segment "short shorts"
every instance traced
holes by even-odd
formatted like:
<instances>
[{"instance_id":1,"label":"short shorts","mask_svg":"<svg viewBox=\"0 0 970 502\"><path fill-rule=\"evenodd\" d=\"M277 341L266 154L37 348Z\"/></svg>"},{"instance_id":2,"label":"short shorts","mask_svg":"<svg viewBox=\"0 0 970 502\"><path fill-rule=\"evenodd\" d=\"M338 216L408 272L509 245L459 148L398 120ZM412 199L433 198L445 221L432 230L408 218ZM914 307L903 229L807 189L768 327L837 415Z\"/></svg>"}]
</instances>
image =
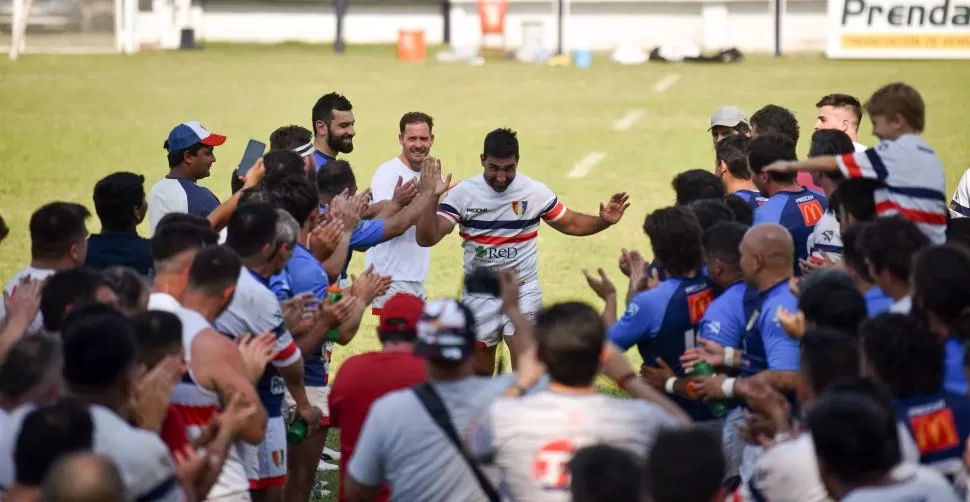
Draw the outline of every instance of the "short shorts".
<instances>
[{"instance_id":1,"label":"short shorts","mask_svg":"<svg viewBox=\"0 0 970 502\"><path fill-rule=\"evenodd\" d=\"M329 400L330 386L306 386L305 388L309 400L312 405L317 407L323 412L324 424L329 425ZM287 424L291 421L295 413L295 408L296 404L288 390L286 390L284 412Z\"/></svg>"},{"instance_id":2,"label":"short shorts","mask_svg":"<svg viewBox=\"0 0 970 502\"><path fill-rule=\"evenodd\" d=\"M422 282L414 281L393 281L385 294L376 298L372 303L372 310L375 315L379 315L380 311L388 299L398 293L407 293L418 297L424 300L427 296L426 291Z\"/></svg>"},{"instance_id":3,"label":"short shorts","mask_svg":"<svg viewBox=\"0 0 970 502\"><path fill-rule=\"evenodd\" d=\"M486 347L492 347L498 344L502 336L509 336L514 335L514 329L511 322L501 311L502 300L491 296L470 294L463 292L461 301L472 311L476 324L476 339ZM538 281L531 281L520 286L519 303L520 310L525 318L534 322L535 317L542 307L542 294L540 285Z\"/></svg>"},{"instance_id":4,"label":"short shorts","mask_svg":"<svg viewBox=\"0 0 970 502\"><path fill-rule=\"evenodd\" d=\"M251 490L260 490L284 486L286 482L287 464L286 454L287 450L286 433L286 426L283 417L277 416L268 418L264 440L259 445L246 445L246 451L245 467Z\"/></svg>"}]
</instances>

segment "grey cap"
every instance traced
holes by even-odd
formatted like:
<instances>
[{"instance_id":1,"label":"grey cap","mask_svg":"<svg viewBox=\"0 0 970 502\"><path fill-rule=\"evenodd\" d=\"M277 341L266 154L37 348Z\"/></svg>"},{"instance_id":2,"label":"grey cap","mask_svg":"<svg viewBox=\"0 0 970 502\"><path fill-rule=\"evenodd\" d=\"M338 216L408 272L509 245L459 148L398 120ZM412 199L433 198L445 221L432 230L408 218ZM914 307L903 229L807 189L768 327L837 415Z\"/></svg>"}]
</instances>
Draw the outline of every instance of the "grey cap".
<instances>
[{"instance_id":1,"label":"grey cap","mask_svg":"<svg viewBox=\"0 0 970 502\"><path fill-rule=\"evenodd\" d=\"M734 127L741 123L749 125L747 118L743 111L739 107L733 106L722 106L715 111L711 118L709 130L716 126Z\"/></svg>"}]
</instances>

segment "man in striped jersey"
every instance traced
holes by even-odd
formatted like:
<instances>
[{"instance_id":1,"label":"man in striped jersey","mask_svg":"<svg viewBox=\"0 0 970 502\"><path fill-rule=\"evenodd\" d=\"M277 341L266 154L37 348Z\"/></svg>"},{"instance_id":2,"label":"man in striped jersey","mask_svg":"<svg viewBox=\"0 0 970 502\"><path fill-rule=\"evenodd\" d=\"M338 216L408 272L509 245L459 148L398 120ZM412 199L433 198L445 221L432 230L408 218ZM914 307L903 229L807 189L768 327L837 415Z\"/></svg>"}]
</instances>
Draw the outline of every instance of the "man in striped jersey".
<instances>
[{"instance_id":1,"label":"man in striped jersey","mask_svg":"<svg viewBox=\"0 0 970 502\"><path fill-rule=\"evenodd\" d=\"M780 160L766 167L765 171L780 172L806 171L811 172L827 172L840 171L848 179L860 178L873 179L883 182L885 186L875 191L876 210L879 216L898 214L916 223L932 242L938 244L945 242L947 206L944 169L938 156L921 136L925 126L925 105L919 93L909 85L897 82L885 86L876 91L865 105L873 125L873 134L881 140L881 144L862 152L849 153L838 156L823 156L800 161Z\"/></svg>"},{"instance_id":2,"label":"man in striped jersey","mask_svg":"<svg viewBox=\"0 0 970 502\"><path fill-rule=\"evenodd\" d=\"M485 137L481 163L484 169L483 175L463 181L450 190L444 200L436 207L437 196L429 199L416 224L416 240L421 247L431 247L458 226L464 249L464 272L468 274L480 267L495 269L515 268L520 278L520 304L523 315L532 320L543 304L538 277L537 237L540 220L544 220L555 229L568 235L583 236L595 234L618 222L628 206L626 193L615 193L608 202L600 204L599 216L595 216L568 210L547 186L517 172L519 149L516 133L509 129L501 128L491 132ZM475 314L478 343L476 369L479 374L492 375L494 368L496 347L501 337L514 335L511 323L500 313L501 302L498 298L464 292L461 299ZM437 195L444 193L451 179L441 181L439 160L430 158L422 166L421 191L433 191Z\"/></svg>"}]
</instances>

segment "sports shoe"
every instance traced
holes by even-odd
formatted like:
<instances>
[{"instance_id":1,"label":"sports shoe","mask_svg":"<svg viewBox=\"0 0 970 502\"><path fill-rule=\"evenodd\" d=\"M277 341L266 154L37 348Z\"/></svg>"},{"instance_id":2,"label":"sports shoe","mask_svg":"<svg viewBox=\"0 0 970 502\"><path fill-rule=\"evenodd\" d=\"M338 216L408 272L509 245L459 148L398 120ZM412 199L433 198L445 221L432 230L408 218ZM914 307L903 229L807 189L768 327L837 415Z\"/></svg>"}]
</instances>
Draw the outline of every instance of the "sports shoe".
<instances>
[{"instance_id":1,"label":"sports shoe","mask_svg":"<svg viewBox=\"0 0 970 502\"><path fill-rule=\"evenodd\" d=\"M339 469L339 465L328 463L327 461L321 460L318 464L318 471L335 471Z\"/></svg>"},{"instance_id":2,"label":"sports shoe","mask_svg":"<svg viewBox=\"0 0 970 502\"><path fill-rule=\"evenodd\" d=\"M321 455L321 459L336 461L340 462L338 461L342 458L339 452L329 448L325 447Z\"/></svg>"}]
</instances>

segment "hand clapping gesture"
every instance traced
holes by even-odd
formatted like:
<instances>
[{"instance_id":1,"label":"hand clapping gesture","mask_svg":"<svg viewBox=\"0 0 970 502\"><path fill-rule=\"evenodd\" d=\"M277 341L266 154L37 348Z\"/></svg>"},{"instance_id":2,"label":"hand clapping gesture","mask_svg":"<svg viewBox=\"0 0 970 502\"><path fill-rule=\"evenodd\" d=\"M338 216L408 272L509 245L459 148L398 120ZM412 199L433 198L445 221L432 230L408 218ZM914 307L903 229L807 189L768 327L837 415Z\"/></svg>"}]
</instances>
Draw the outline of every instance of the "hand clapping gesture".
<instances>
[{"instance_id":1,"label":"hand clapping gesture","mask_svg":"<svg viewBox=\"0 0 970 502\"><path fill-rule=\"evenodd\" d=\"M420 191L425 192L431 191L435 197L439 197L449 189L451 184L452 175L449 173L444 180L441 176L441 164L439 158L428 156L422 163L420 181Z\"/></svg>"},{"instance_id":2,"label":"hand clapping gesture","mask_svg":"<svg viewBox=\"0 0 970 502\"><path fill-rule=\"evenodd\" d=\"M610 225L616 224L622 217L626 209L630 206L628 193L623 192L612 195L607 203L600 203L599 214L601 220Z\"/></svg>"}]
</instances>

